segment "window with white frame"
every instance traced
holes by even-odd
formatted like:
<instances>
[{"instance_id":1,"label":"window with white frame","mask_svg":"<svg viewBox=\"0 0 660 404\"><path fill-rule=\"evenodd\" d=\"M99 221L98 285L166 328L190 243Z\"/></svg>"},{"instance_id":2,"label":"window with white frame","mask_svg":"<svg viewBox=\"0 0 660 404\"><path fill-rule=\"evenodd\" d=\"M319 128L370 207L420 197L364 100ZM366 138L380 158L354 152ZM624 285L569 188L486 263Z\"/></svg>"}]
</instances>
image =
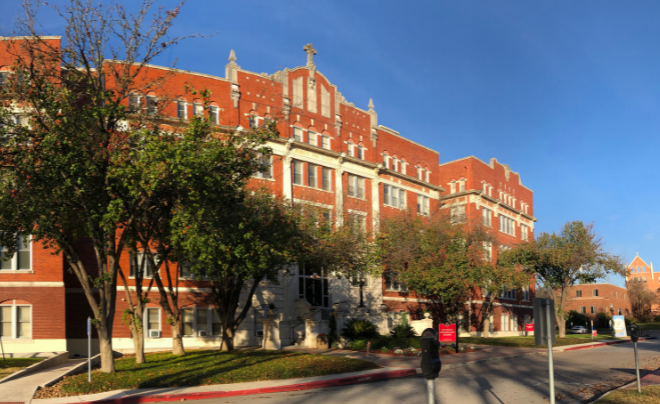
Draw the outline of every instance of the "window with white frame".
<instances>
[{"instance_id":1,"label":"window with white frame","mask_svg":"<svg viewBox=\"0 0 660 404\"><path fill-rule=\"evenodd\" d=\"M303 141L303 129L299 127L295 126L293 128L293 136L294 140L301 142Z\"/></svg>"},{"instance_id":2,"label":"window with white frame","mask_svg":"<svg viewBox=\"0 0 660 404\"><path fill-rule=\"evenodd\" d=\"M182 322L181 320L183 337L198 337L217 336L221 335L222 329L219 316L216 309L212 307L186 307L182 309Z\"/></svg>"},{"instance_id":3,"label":"window with white frame","mask_svg":"<svg viewBox=\"0 0 660 404\"><path fill-rule=\"evenodd\" d=\"M321 97L322 111L322 115L328 117L330 116L330 92L324 87L326 86L322 86L321 89Z\"/></svg>"},{"instance_id":4,"label":"window with white frame","mask_svg":"<svg viewBox=\"0 0 660 404\"><path fill-rule=\"evenodd\" d=\"M318 135L316 132L309 130L308 131L308 142L309 144L314 146L318 146Z\"/></svg>"},{"instance_id":5,"label":"window with white frame","mask_svg":"<svg viewBox=\"0 0 660 404\"><path fill-rule=\"evenodd\" d=\"M392 157L392 170L397 171L398 171L398 159L396 157Z\"/></svg>"},{"instance_id":6,"label":"window with white frame","mask_svg":"<svg viewBox=\"0 0 660 404\"><path fill-rule=\"evenodd\" d=\"M500 331L506 332L509 331L509 316L505 314L502 314L501 316L501 320Z\"/></svg>"},{"instance_id":7,"label":"window with white frame","mask_svg":"<svg viewBox=\"0 0 660 404\"><path fill-rule=\"evenodd\" d=\"M331 169L323 166L322 171L322 189L326 191L331 191L332 189L331 176Z\"/></svg>"},{"instance_id":8,"label":"window with white frame","mask_svg":"<svg viewBox=\"0 0 660 404\"><path fill-rule=\"evenodd\" d=\"M450 220L452 224L463 223L464 223L466 218L465 213L465 205L462 205L458 206L454 206L450 208Z\"/></svg>"},{"instance_id":9,"label":"window with white frame","mask_svg":"<svg viewBox=\"0 0 660 404\"><path fill-rule=\"evenodd\" d=\"M384 204L393 207L401 209L406 209L406 191L397 187L392 186L384 183Z\"/></svg>"},{"instance_id":10,"label":"window with white frame","mask_svg":"<svg viewBox=\"0 0 660 404\"><path fill-rule=\"evenodd\" d=\"M148 258L147 254L143 252L139 252L137 253L131 253L129 256L130 262L129 277L134 278L136 275L136 273L141 273L143 278L149 278L153 277L154 271L154 266ZM159 262L158 256L154 254L153 257L154 264L157 266Z\"/></svg>"},{"instance_id":11,"label":"window with white frame","mask_svg":"<svg viewBox=\"0 0 660 404\"><path fill-rule=\"evenodd\" d=\"M423 171L422 167L418 166L416 168L417 174L417 178L420 180L424 180L423 175Z\"/></svg>"},{"instance_id":12,"label":"window with white frame","mask_svg":"<svg viewBox=\"0 0 660 404\"><path fill-rule=\"evenodd\" d=\"M147 95L146 98L146 109L147 114L151 115L155 115L157 112L157 99L155 95Z\"/></svg>"},{"instance_id":13,"label":"window with white frame","mask_svg":"<svg viewBox=\"0 0 660 404\"><path fill-rule=\"evenodd\" d=\"M321 138L321 147L328 150L331 148L330 145L330 137L325 135L322 135Z\"/></svg>"},{"instance_id":14,"label":"window with white frame","mask_svg":"<svg viewBox=\"0 0 660 404\"><path fill-rule=\"evenodd\" d=\"M398 274L387 270L384 274L385 282L385 290L395 292L407 292L408 290L407 286L400 280Z\"/></svg>"},{"instance_id":15,"label":"window with white frame","mask_svg":"<svg viewBox=\"0 0 660 404\"><path fill-rule=\"evenodd\" d=\"M367 228L366 227L366 215L358 213L348 213L348 223L351 228L358 231L362 232L366 232Z\"/></svg>"},{"instance_id":16,"label":"window with white frame","mask_svg":"<svg viewBox=\"0 0 660 404\"><path fill-rule=\"evenodd\" d=\"M32 336L32 309L31 305L18 303L14 300L10 301L7 301L0 304L0 314L1 332L0 337L4 339L30 339Z\"/></svg>"},{"instance_id":17,"label":"window with white frame","mask_svg":"<svg viewBox=\"0 0 660 404\"><path fill-rule=\"evenodd\" d=\"M293 106L298 108L302 108L303 106L303 77L299 77L299 78L293 80Z\"/></svg>"},{"instance_id":18,"label":"window with white frame","mask_svg":"<svg viewBox=\"0 0 660 404\"><path fill-rule=\"evenodd\" d=\"M293 168L293 183L297 185L303 185L303 163L299 161L294 161L292 162Z\"/></svg>"},{"instance_id":19,"label":"window with white frame","mask_svg":"<svg viewBox=\"0 0 660 404\"><path fill-rule=\"evenodd\" d=\"M401 160L400 167L400 172L405 175L407 170L407 162L405 160Z\"/></svg>"},{"instance_id":20,"label":"window with white frame","mask_svg":"<svg viewBox=\"0 0 660 404\"><path fill-rule=\"evenodd\" d=\"M137 94L130 94L128 97L128 112L134 112L132 113L138 112L140 103L140 96Z\"/></svg>"},{"instance_id":21,"label":"window with white frame","mask_svg":"<svg viewBox=\"0 0 660 404\"><path fill-rule=\"evenodd\" d=\"M430 170L425 170L425 180L426 182L430 182L430 172L431 174Z\"/></svg>"},{"instance_id":22,"label":"window with white frame","mask_svg":"<svg viewBox=\"0 0 660 404\"><path fill-rule=\"evenodd\" d=\"M488 190L488 186L485 181L484 183L482 180L482 190L483 194L487 194Z\"/></svg>"},{"instance_id":23,"label":"window with white frame","mask_svg":"<svg viewBox=\"0 0 660 404\"><path fill-rule=\"evenodd\" d=\"M465 179L461 179L459 182L459 192L461 192L465 191L466 188L465 187L466 180Z\"/></svg>"},{"instance_id":24,"label":"window with white frame","mask_svg":"<svg viewBox=\"0 0 660 404\"><path fill-rule=\"evenodd\" d=\"M308 103L308 111L316 113L317 111L317 101L316 86L312 78L308 76L308 87L307 91Z\"/></svg>"},{"instance_id":25,"label":"window with white frame","mask_svg":"<svg viewBox=\"0 0 660 404\"><path fill-rule=\"evenodd\" d=\"M197 116L199 117L203 116L203 105L199 102L193 102L193 116Z\"/></svg>"},{"instance_id":26,"label":"window with white frame","mask_svg":"<svg viewBox=\"0 0 660 404\"><path fill-rule=\"evenodd\" d=\"M417 213L421 215L427 216L430 214L429 203L429 197L427 196L418 194L417 197Z\"/></svg>"},{"instance_id":27,"label":"window with white frame","mask_svg":"<svg viewBox=\"0 0 660 404\"><path fill-rule=\"evenodd\" d=\"M257 178L266 179L272 179L273 177L272 156L264 157L260 154L257 158L260 166L257 172L253 176Z\"/></svg>"},{"instance_id":28,"label":"window with white frame","mask_svg":"<svg viewBox=\"0 0 660 404\"><path fill-rule=\"evenodd\" d=\"M530 295L529 286L524 286L522 289L522 300L525 301L530 301Z\"/></svg>"},{"instance_id":29,"label":"window with white frame","mask_svg":"<svg viewBox=\"0 0 660 404\"><path fill-rule=\"evenodd\" d=\"M32 270L32 251L31 235L21 236L20 234L17 238L17 246L16 253L10 258L7 256L6 249L0 246L0 271L9 270L28 271Z\"/></svg>"},{"instance_id":30,"label":"window with white frame","mask_svg":"<svg viewBox=\"0 0 660 404\"><path fill-rule=\"evenodd\" d=\"M219 107L212 105L210 106L209 107L209 118L211 123L215 124L219 124Z\"/></svg>"},{"instance_id":31,"label":"window with white frame","mask_svg":"<svg viewBox=\"0 0 660 404\"><path fill-rule=\"evenodd\" d=\"M327 273L324 269L314 267L310 265L300 265L298 270L299 292L299 298L305 300L313 306L322 307L330 307L329 280Z\"/></svg>"},{"instance_id":32,"label":"window with white frame","mask_svg":"<svg viewBox=\"0 0 660 404\"><path fill-rule=\"evenodd\" d=\"M258 127L258 117L256 114L252 113L251 112L248 116L249 125L248 123L249 128L253 129L257 129Z\"/></svg>"},{"instance_id":33,"label":"window with white frame","mask_svg":"<svg viewBox=\"0 0 660 404\"><path fill-rule=\"evenodd\" d=\"M516 299L516 292L514 289L506 288L502 291L502 292L500 296L501 299L505 299L514 300Z\"/></svg>"},{"instance_id":34,"label":"window with white frame","mask_svg":"<svg viewBox=\"0 0 660 404\"><path fill-rule=\"evenodd\" d=\"M365 182L364 178L354 175L348 174L348 196L359 198L365 198Z\"/></svg>"},{"instance_id":35,"label":"window with white frame","mask_svg":"<svg viewBox=\"0 0 660 404\"><path fill-rule=\"evenodd\" d=\"M505 233L509 235L515 236L515 225L516 223L514 219L508 217L501 214L499 216L499 231Z\"/></svg>"},{"instance_id":36,"label":"window with white frame","mask_svg":"<svg viewBox=\"0 0 660 404\"><path fill-rule=\"evenodd\" d=\"M484 226L491 227L492 221L492 211L487 208L483 207L481 208L482 212L482 223Z\"/></svg>"},{"instance_id":37,"label":"window with white frame","mask_svg":"<svg viewBox=\"0 0 660 404\"><path fill-rule=\"evenodd\" d=\"M260 308L254 308L253 310L254 324L254 336L262 337L263 335L263 323L264 319L267 315L264 309Z\"/></svg>"},{"instance_id":38,"label":"window with white frame","mask_svg":"<svg viewBox=\"0 0 660 404\"><path fill-rule=\"evenodd\" d=\"M347 155L351 157L354 157L354 144L351 142L347 142Z\"/></svg>"},{"instance_id":39,"label":"window with white frame","mask_svg":"<svg viewBox=\"0 0 660 404\"><path fill-rule=\"evenodd\" d=\"M592 291L592 295L593 297L597 297L599 296L599 292L598 289L593 289Z\"/></svg>"},{"instance_id":40,"label":"window with white frame","mask_svg":"<svg viewBox=\"0 0 660 404\"><path fill-rule=\"evenodd\" d=\"M586 314L586 306L580 306L579 310L580 314Z\"/></svg>"},{"instance_id":41,"label":"window with white frame","mask_svg":"<svg viewBox=\"0 0 660 404\"><path fill-rule=\"evenodd\" d=\"M156 308L148 307L145 314L147 328L146 326L146 335L148 338L151 334L151 331L156 331L161 332L161 321L160 308Z\"/></svg>"},{"instance_id":42,"label":"window with white frame","mask_svg":"<svg viewBox=\"0 0 660 404\"><path fill-rule=\"evenodd\" d=\"M177 103L177 117L181 119L187 119L187 104L185 100L178 100Z\"/></svg>"},{"instance_id":43,"label":"window with white frame","mask_svg":"<svg viewBox=\"0 0 660 404\"><path fill-rule=\"evenodd\" d=\"M385 168L389 168L389 157L385 152L383 155L383 165Z\"/></svg>"},{"instance_id":44,"label":"window with white frame","mask_svg":"<svg viewBox=\"0 0 660 404\"><path fill-rule=\"evenodd\" d=\"M450 194L456 193L456 183L455 181L451 181L449 185L450 185Z\"/></svg>"},{"instance_id":45,"label":"window with white frame","mask_svg":"<svg viewBox=\"0 0 660 404\"><path fill-rule=\"evenodd\" d=\"M511 331L518 331L518 321L517 316L512 314L511 317Z\"/></svg>"},{"instance_id":46,"label":"window with white frame","mask_svg":"<svg viewBox=\"0 0 660 404\"><path fill-rule=\"evenodd\" d=\"M179 278L182 279L208 280L208 273L206 269L199 271L199 270L194 273L192 271L192 264L188 261L181 264L181 270Z\"/></svg>"},{"instance_id":47,"label":"window with white frame","mask_svg":"<svg viewBox=\"0 0 660 404\"><path fill-rule=\"evenodd\" d=\"M528 238L528 231L529 227L527 225L521 224L521 239L523 240L527 240Z\"/></svg>"},{"instance_id":48,"label":"window with white frame","mask_svg":"<svg viewBox=\"0 0 660 404\"><path fill-rule=\"evenodd\" d=\"M310 187L316 188L317 186L317 166L313 164L309 163L308 164L308 180L307 185Z\"/></svg>"},{"instance_id":49,"label":"window with white frame","mask_svg":"<svg viewBox=\"0 0 660 404\"><path fill-rule=\"evenodd\" d=\"M489 262L492 260L492 244L493 243L484 241L483 244L483 257L482 257L484 261Z\"/></svg>"},{"instance_id":50,"label":"window with white frame","mask_svg":"<svg viewBox=\"0 0 660 404\"><path fill-rule=\"evenodd\" d=\"M364 153L365 149L362 145L358 145L357 148L357 158L362 159L364 159Z\"/></svg>"}]
</instances>

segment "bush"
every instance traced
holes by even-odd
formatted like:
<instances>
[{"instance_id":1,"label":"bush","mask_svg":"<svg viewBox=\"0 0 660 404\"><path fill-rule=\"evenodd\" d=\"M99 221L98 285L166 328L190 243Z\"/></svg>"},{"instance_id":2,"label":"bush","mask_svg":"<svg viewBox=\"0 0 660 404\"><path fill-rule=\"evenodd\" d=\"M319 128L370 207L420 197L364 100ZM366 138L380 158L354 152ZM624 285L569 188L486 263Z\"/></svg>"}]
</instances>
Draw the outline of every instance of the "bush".
<instances>
[{"instance_id":1,"label":"bush","mask_svg":"<svg viewBox=\"0 0 660 404\"><path fill-rule=\"evenodd\" d=\"M390 336L393 338L412 338L417 336L416 332L410 325L402 323L398 324L391 329Z\"/></svg>"},{"instance_id":2,"label":"bush","mask_svg":"<svg viewBox=\"0 0 660 404\"><path fill-rule=\"evenodd\" d=\"M367 342L369 341L363 340L353 340L351 344L351 349L358 350L365 350L367 346Z\"/></svg>"},{"instance_id":3,"label":"bush","mask_svg":"<svg viewBox=\"0 0 660 404\"><path fill-rule=\"evenodd\" d=\"M660 322L660 315L655 315L653 318L653 322Z\"/></svg>"},{"instance_id":4,"label":"bush","mask_svg":"<svg viewBox=\"0 0 660 404\"><path fill-rule=\"evenodd\" d=\"M590 323L589 318L585 315L578 312L574 310L570 310L566 321L566 327L567 329L571 328L571 323L573 323L573 326L585 326L585 325Z\"/></svg>"},{"instance_id":5,"label":"bush","mask_svg":"<svg viewBox=\"0 0 660 404\"><path fill-rule=\"evenodd\" d=\"M341 332L341 336L351 340L366 340L374 338L380 337L377 328L373 323L368 320L358 319L351 319L346 322L344 327Z\"/></svg>"}]
</instances>

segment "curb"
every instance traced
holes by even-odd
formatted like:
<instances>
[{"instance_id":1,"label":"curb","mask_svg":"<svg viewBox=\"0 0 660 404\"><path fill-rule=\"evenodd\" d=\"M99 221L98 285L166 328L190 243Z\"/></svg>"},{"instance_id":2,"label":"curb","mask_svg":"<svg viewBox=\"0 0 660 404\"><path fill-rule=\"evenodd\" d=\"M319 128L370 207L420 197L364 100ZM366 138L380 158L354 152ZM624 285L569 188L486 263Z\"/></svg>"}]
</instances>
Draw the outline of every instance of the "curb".
<instances>
[{"instance_id":1,"label":"curb","mask_svg":"<svg viewBox=\"0 0 660 404\"><path fill-rule=\"evenodd\" d=\"M631 340L621 340L617 341L611 341L594 344L590 345L569 347L564 349L558 349L555 351L560 352L571 351L578 350L587 349L605 346L610 345L632 342ZM639 340L640 341L655 339L658 337L640 337Z\"/></svg>"},{"instance_id":2,"label":"curb","mask_svg":"<svg viewBox=\"0 0 660 404\"><path fill-rule=\"evenodd\" d=\"M166 395L137 396L108 399L70 403L68 404L133 404L197 400L251 395L305 390L330 387L335 387L354 384L416 375L416 369L406 369L402 370L397 370L328 380L271 387L242 390L176 394Z\"/></svg>"},{"instance_id":3,"label":"curb","mask_svg":"<svg viewBox=\"0 0 660 404\"><path fill-rule=\"evenodd\" d=\"M594 400L589 402L590 403L595 403L600 401L607 396L612 393L625 388L632 387L636 386L636 380L634 380L634 381L616 388L607 392L606 392L599 397ZM660 367L652 372L640 378L640 383L646 378L653 375L657 372L660 371ZM646 338L649 339L653 339L657 337L652 337L650 338Z\"/></svg>"}]
</instances>

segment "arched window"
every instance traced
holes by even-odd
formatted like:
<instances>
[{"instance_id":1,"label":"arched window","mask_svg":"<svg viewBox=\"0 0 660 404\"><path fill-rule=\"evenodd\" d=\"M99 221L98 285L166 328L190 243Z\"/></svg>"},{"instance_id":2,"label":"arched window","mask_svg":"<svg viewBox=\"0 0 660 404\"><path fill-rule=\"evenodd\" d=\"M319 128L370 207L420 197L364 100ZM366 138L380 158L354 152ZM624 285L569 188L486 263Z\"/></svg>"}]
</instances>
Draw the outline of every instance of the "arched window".
<instances>
[{"instance_id":1,"label":"arched window","mask_svg":"<svg viewBox=\"0 0 660 404\"><path fill-rule=\"evenodd\" d=\"M188 119L187 106L188 105L185 99L184 98L180 98L176 101L177 107L177 118L182 119Z\"/></svg>"},{"instance_id":2,"label":"arched window","mask_svg":"<svg viewBox=\"0 0 660 404\"><path fill-rule=\"evenodd\" d=\"M193 116L199 116L199 117L203 116L203 104L201 100L200 99L196 99L194 100L193 101Z\"/></svg>"},{"instance_id":3,"label":"arched window","mask_svg":"<svg viewBox=\"0 0 660 404\"><path fill-rule=\"evenodd\" d=\"M293 136L294 140L301 142L303 141L303 130L302 126L299 122L295 122L293 125L292 132L293 130Z\"/></svg>"},{"instance_id":4,"label":"arched window","mask_svg":"<svg viewBox=\"0 0 660 404\"><path fill-rule=\"evenodd\" d=\"M32 339L32 306L28 302L16 299L12 299L0 303L0 312L1 332L0 336L4 339Z\"/></svg>"},{"instance_id":5,"label":"arched window","mask_svg":"<svg viewBox=\"0 0 660 404\"><path fill-rule=\"evenodd\" d=\"M212 124L219 124L219 108L215 102L211 102L209 106L209 118Z\"/></svg>"},{"instance_id":6,"label":"arched window","mask_svg":"<svg viewBox=\"0 0 660 404\"><path fill-rule=\"evenodd\" d=\"M157 98L155 93L153 92L149 92L146 97L146 111L148 115L155 115L157 112Z\"/></svg>"},{"instance_id":7,"label":"arched window","mask_svg":"<svg viewBox=\"0 0 660 404\"><path fill-rule=\"evenodd\" d=\"M385 168L389 168L389 159L390 159L387 151L384 151L383 154L383 165Z\"/></svg>"},{"instance_id":8,"label":"arched window","mask_svg":"<svg viewBox=\"0 0 660 404\"><path fill-rule=\"evenodd\" d=\"M6 66L1 66L0 69L0 86L3 86L8 80L11 73L10 69Z\"/></svg>"}]
</instances>

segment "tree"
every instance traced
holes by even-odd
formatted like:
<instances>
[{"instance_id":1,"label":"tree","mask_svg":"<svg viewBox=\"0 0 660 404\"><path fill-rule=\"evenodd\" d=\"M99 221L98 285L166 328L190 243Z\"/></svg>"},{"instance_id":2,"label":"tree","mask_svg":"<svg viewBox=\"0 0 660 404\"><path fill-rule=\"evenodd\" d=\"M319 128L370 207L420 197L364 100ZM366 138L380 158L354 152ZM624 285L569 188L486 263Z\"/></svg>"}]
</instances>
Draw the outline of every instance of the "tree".
<instances>
[{"instance_id":1,"label":"tree","mask_svg":"<svg viewBox=\"0 0 660 404\"><path fill-rule=\"evenodd\" d=\"M620 257L604 250L604 241L594 232L592 224L585 225L579 220L566 223L559 234L541 233L536 240L527 241L508 251L504 252L500 257L501 262L508 265L520 265L524 270L536 275L538 283L544 288L555 301L555 307L556 323L559 329L559 337L565 337L566 321L565 303L567 295L573 285L577 283L591 283L612 273L619 274L625 274L623 262Z\"/></svg>"},{"instance_id":2,"label":"tree","mask_svg":"<svg viewBox=\"0 0 660 404\"><path fill-rule=\"evenodd\" d=\"M652 318L652 307L660 301L660 298L656 292L650 290L641 282L628 282L628 297L631 304L632 316L641 321L647 321Z\"/></svg>"},{"instance_id":3,"label":"tree","mask_svg":"<svg viewBox=\"0 0 660 404\"><path fill-rule=\"evenodd\" d=\"M439 302L436 313L443 312L454 318L460 313L473 292L480 288L486 297L491 300L505 288L516 288L522 285L529 276L522 274L513 267L499 267L492 261L491 250L498 249L497 239L488 229L478 224L454 224L447 215L440 213L429 218L408 214L400 215L384 220L377 240L382 261L387 271L393 273L410 289ZM489 326L488 312L485 310L484 321L485 333Z\"/></svg>"}]
</instances>

